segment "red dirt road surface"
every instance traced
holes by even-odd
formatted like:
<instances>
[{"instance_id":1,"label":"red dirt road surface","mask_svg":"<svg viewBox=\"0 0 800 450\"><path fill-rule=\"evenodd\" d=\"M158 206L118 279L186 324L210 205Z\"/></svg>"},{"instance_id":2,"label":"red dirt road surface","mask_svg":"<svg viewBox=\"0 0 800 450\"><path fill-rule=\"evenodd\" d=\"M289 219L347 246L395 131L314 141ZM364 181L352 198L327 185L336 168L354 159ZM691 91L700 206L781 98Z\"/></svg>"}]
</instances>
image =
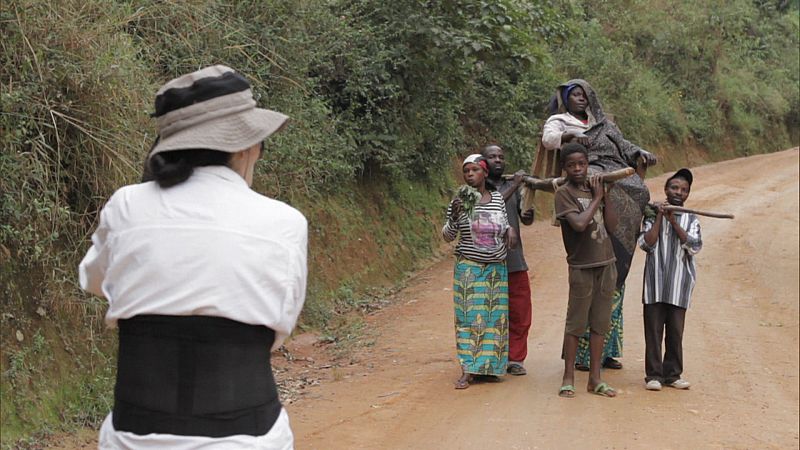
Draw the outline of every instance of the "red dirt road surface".
<instances>
[{"instance_id":1,"label":"red dirt road surface","mask_svg":"<svg viewBox=\"0 0 800 450\"><path fill-rule=\"evenodd\" d=\"M419 272L409 286L398 294L394 304L370 318L369 326L379 332L375 345L359 354L360 363L308 390L299 400L288 406L298 449L427 449L684 448L798 448L798 300L798 153L796 149L693 168L695 182L686 207L736 214L736 220L701 218L704 247L697 257L698 281L686 320L684 343L684 378L692 382L691 390L645 391L644 384L641 290L643 252L637 251L628 281L624 309L625 324L623 370L604 370L605 381L619 390L617 399L602 398L585 392L587 373L576 372L577 397L566 399L557 397L563 366L560 355L567 296L567 267L559 230L543 220L521 230L532 281L534 318L526 364L528 376L505 377L501 383L476 384L460 392L451 387L460 372L455 358L452 298L452 257ZM664 175L648 180L653 200L663 200Z\"/></svg>"}]
</instances>

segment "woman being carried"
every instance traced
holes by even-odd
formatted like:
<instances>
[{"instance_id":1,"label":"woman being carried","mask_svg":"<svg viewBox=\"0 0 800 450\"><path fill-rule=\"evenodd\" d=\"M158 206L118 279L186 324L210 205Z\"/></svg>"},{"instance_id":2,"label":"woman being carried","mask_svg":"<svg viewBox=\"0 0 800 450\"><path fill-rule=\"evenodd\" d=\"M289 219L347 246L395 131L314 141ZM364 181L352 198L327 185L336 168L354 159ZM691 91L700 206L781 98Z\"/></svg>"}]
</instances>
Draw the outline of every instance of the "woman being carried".
<instances>
[{"instance_id":1,"label":"woman being carried","mask_svg":"<svg viewBox=\"0 0 800 450\"><path fill-rule=\"evenodd\" d=\"M466 186L462 187L457 196L449 204L446 215L447 220L441 232L445 241L450 242L459 237L455 250L456 260L454 272L454 301L457 352L463 375L455 382L455 389L466 389L475 375L495 377L505 375L508 358L508 296L507 273L505 262L507 248L516 246L517 232L509 225L503 197L499 192L487 190L488 165L480 154L472 154L465 159L462 166Z\"/></svg>"},{"instance_id":2,"label":"woman being carried","mask_svg":"<svg viewBox=\"0 0 800 450\"><path fill-rule=\"evenodd\" d=\"M550 116L544 125L542 143L546 150L555 150L570 142L577 142L587 147L589 156L590 172L607 172L629 167L637 167L641 160L647 167L656 164L656 156L626 140L617 126L606 116L595 92L589 83L581 79L573 79L559 86L550 105ZM612 326L607 336L602 358L604 368L621 369L623 364L613 358L622 356L622 304L625 282L636 246L637 236L645 207L649 200L649 192L639 174L615 182L618 188L610 191L618 212L619 222L611 238L616 259L617 279L612 308ZM581 370L589 370L588 332L580 341L575 366Z\"/></svg>"}]
</instances>

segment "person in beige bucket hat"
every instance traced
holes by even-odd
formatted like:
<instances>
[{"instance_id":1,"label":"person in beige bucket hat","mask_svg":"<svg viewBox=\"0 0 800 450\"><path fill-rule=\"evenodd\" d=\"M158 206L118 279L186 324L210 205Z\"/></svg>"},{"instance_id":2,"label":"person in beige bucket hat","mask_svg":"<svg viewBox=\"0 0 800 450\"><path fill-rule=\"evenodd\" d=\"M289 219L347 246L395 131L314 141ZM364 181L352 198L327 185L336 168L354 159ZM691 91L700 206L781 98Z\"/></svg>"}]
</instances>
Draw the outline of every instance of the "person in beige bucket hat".
<instances>
[{"instance_id":1,"label":"person in beige bucket hat","mask_svg":"<svg viewBox=\"0 0 800 450\"><path fill-rule=\"evenodd\" d=\"M259 143L282 128L288 119L286 115L266 109L257 108L249 82L242 76L227 66L215 65L177 78L167 83L157 91L155 104L159 138L150 155L172 150L202 148L230 153L235 153Z\"/></svg>"},{"instance_id":2,"label":"person in beige bucket hat","mask_svg":"<svg viewBox=\"0 0 800 450\"><path fill-rule=\"evenodd\" d=\"M170 80L156 93L155 114L159 136L147 157L148 181L119 188L102 209L91 247L78 267L81 288L109 300L106 324L119 329L118 365L113 409L101 426L99 444L100 449L137 449L244 448L291 449L294 443L288 417L280 402L270 363L270 355L292 331L304 303L307 274L307 220L293 207L250 190L255 165L263 150L263 140L283 127L289 117L278 112L257 108L247 79L227 66L216 65Z\"/></svg>"},{"instance_id":3,"label":"person in beige bucket hat","mask_svg":"<svg viewBox=\"0 0 800 450\"><path fill-rule=\"evenodd\" d=\"M183 153L153 159L154 155L177 151L201 149L233 154L238 154L262 143L267 137L283 128L289 119L286 115L272 110L257 108L249 82L244 77L227 66L214 65L180 77L170 81L160 88L156 94L155 111L152 115L157 120L158 136L145 164L143 182L154 179L154 171L168 162L184 160L183 165L191 165ZM165 187L174 181L180 182L192 174L185 169L179 173L185 176L171 177L160 184ZM194 154L197 166L208 165L207 156ZM225 159L226 155L216 155L212 162ZM248 184L252 184L252 171L245 177ZM237 157L251 156L242 154Z\"/></svg>"}]
</instances>

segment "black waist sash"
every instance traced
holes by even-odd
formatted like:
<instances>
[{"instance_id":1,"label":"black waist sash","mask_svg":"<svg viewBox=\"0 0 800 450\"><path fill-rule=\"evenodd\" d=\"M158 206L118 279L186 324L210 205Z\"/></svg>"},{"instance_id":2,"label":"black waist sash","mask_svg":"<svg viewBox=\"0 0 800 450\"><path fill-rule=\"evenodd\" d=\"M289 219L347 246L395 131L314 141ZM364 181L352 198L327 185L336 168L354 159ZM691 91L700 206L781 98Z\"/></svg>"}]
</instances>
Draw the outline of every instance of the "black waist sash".
<instances>
[{"instance_id":1,"label":"black waist sash","mask_svg":"<svg viewBox=\"0 0 800 450\"><path fill-rule=\"evenodd\" d=\"M282 409L270 364L270 350L274 340L274 331L264 326L249 325L219 317L142 315L119 321L119 349L113 420L114 430L131 432L140 435L159 433L190 436L223 437L240 434L258 436L267 434L277 419Z\"/></svg>"}]
</instances>

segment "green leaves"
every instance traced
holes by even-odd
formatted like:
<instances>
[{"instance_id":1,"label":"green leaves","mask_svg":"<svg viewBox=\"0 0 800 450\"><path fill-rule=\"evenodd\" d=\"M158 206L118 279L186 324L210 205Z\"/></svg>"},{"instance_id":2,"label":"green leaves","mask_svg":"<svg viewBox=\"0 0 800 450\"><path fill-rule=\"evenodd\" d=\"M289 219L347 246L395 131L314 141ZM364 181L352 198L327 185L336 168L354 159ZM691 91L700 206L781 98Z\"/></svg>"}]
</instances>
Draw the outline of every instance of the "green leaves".
<instances>
[{"instance_id":1,"label":"green leaves","mask_svg":"<svg viewBox=\"0 0 800 450\"><path fill-rule=\"evenodd\" d=\"M471 220L473 217L475 205L481 200L481 193L476 189L466 184L460 186L457 192L457 197L461 200L465 213Z\"/></svg>"}]
</instances>

